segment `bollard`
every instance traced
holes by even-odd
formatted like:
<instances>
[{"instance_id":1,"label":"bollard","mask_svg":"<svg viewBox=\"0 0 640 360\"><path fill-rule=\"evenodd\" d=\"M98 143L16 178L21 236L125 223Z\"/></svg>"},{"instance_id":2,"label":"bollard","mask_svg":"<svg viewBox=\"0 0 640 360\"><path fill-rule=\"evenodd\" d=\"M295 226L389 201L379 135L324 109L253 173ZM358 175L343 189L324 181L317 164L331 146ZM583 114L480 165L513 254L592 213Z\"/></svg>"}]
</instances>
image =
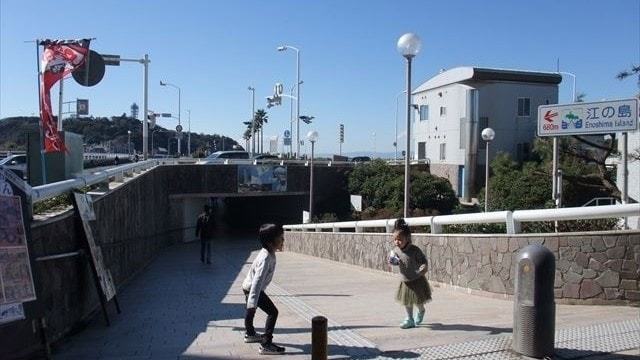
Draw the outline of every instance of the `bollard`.
<instances>
[{"instance_id":1,"label":"bollard","mask_svg":"<svg viewBox=\"0 0 640 360\"><path fill-rule=\"evenodd\" d=\"M551 251L540 245L529 245L521 250L517 256L515 276L513 325L513 350L520 354L530 357L540 358L553 355L554 351L555 323L554 283L555 277L555 257Z\"/></svg>"},{"instance_id":2,"label":"bollard","mask_svg":"<svg viewBox=\"0 0 640 360\"><path fill-rule=\"evenodd\" d=\"M312 360L327 360L327 319L322 316L316 316L312 318Z\"/></svg>"}]
</instances>

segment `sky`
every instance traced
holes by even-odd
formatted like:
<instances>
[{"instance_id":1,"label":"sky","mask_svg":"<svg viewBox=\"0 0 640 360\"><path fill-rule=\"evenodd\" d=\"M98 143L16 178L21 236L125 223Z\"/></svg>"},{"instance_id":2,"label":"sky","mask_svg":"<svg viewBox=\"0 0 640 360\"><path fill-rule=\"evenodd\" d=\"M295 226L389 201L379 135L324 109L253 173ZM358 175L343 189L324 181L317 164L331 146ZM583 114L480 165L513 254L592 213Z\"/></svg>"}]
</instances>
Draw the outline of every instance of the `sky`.
<instances>
[{"instance_id":1,"label":"sky","mask_svg":"<svg viewBox=\"0 0 640 360\"><path fill-rule=\"evenodd\" d=\"M225 135L240 141L251 114L252 98L248 86L255 87L255 109L266 108L266 96L272 95L275 82L282 83L287 93L296 80L296 51L275 51L280 44L300 48L301 115L315 116L312 125L301 123L300 134L304 137L311 129L320 133L315 149L320 153L338 153L339 123L345 126L344 152L368 151L393 152L397 94L405 88L405 61L396 49L397 39L406 32L416 33L422 39L422 49L413 62L413 89L443 70L461 66L474 66L542 71L565 71L576 75L576 92L585 94L585 101L628 98L638 93L638 79L617 80L614 75L640 63L640 0L595 1L591 0L486 1L381 1L377 0L275 1L175 1L155 0L82 2L65 0L50 1L2 0L0 4L0 117L37 115L38 111L36 47L32 40L39 38L63 39L92 38L91 48L99 53L119 55L123 58L139 59L149 54L149 108L155 112L178 113L178 95L175 89L158 85L163 80L181 88L182 125L187 130L190 109L192 132ZM136 102L142 110L143 65L124 61L119 67L109 66L102 81L94 87L82 87L71 79L65 81L64 100L89 99L90 115L109 117L129 113L131 104ZM282 134L290 125L290 101L285 98L282 105L267 109L269 120L264 131L265 138ZM570 102L573 80L567 76L560 85L560 103ZM165 128L175 128L178 120L163 118L158 123ZM52 89L52 107L57 112L57 86ZM398 124L404 123L400 110Z\"/></svg>"}]
</instances>

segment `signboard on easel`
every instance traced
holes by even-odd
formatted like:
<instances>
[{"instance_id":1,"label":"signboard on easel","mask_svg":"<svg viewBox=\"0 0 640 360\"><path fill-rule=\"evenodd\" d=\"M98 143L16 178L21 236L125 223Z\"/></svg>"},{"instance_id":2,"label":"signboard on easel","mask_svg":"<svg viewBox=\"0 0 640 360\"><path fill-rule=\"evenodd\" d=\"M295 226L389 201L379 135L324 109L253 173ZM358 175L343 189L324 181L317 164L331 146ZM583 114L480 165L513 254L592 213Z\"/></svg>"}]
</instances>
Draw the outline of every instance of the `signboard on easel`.
<instances>
[{"instance_id":1,"label":"signboard on easel","mask_svg":"<svg viewBox=\"0 0 640 360\"><path fill-rule=\"evenodd\" d=\"M113 299L118 313L120 313L120 311L116 296L116 289L110 271L105 267L101 249L95 242L90 222L96 220L96 216L94 211L92 199L90 195L78 192L74 192L74 205L80 216L88 249L90 254L92 271L96 280L104 315L107 322L109 324L106 308L106 303Z\"/></svg>"}]
</instances>

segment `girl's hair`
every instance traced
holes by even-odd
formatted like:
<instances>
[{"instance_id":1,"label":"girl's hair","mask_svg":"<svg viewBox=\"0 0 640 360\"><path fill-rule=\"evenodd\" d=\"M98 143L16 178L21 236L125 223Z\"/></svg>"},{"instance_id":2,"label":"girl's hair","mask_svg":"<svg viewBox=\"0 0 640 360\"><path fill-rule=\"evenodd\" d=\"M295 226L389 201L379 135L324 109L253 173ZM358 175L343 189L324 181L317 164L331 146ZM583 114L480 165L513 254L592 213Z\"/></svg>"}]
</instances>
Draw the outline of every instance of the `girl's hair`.
<instances>
[{"instance_id":1,"label":"girl's hair","mask_svg":"<svg viewBox=\"0 0 640 360\"><path fill-rule=\"evenodd\" d=\"M259 228L258 238L263 248L270 250L273 245L276 238L281 235L284 231L281 225L271 224L264 224Z\"/></svg>"},{"instance_id":2,"label":"girl's hair","mask_svg":"<svg viewBox=\"0 0 640 360\"><path fill-rule=\"evenodd\" d=\"M411 231L409 226L403 218L400 218L395 221L394 226L394 232L397 232L409 242L411 241Z\"/></svg>"}]
</instances>

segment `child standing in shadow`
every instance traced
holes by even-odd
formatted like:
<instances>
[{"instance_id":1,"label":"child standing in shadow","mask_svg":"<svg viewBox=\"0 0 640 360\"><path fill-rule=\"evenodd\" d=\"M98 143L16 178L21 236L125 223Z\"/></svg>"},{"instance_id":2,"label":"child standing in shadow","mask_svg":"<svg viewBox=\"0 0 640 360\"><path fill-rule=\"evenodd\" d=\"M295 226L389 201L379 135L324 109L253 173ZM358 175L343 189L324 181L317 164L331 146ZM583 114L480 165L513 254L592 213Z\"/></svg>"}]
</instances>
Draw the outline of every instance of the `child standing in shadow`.
<instances>
[{"instance_id":1,"label":"child standing in shadow","mask_svg":"<svg viewBox=\"0 0 640 360\"><path fill-rule=\"evenodd\" d=\"M247 343L262 342L258 353L263 354L281 354L285 352L285 348L277 345L272 342L273 334L278 314L278 310L269 297L264 291L272 280L276 265L276 251L282 251L284 239L284 232L282 226L273 224L265 224L260 227L258 237L262 248L253 262L246 277L243 282L242 288L246 298L245 331L244 341ZM257 334L253 325L256 308L263 310L267 315L265 327L265 333L262 335Z\"/></svg>"},{"instance_id":2,"label":"child standing in shadow","mask_svg":"<svg viewBox=\"0 0 640 360\"><path fill-rule=\"evenodd\" d=\"M413 328L423 322L425 314L425 308L424 304L432 299L430 286L425 276L428 270L428 263L425 255L419 248L411 243L411 231L404 219L400 218L394 224L393 240L395 246L390 255L388 261L390 265L398 266L401 278L396 295L396 300L405 307L407 317L400 326L403 329ZM418 311L414 319L413 310L415 305Z\"/></svg>"}]
</instances>

